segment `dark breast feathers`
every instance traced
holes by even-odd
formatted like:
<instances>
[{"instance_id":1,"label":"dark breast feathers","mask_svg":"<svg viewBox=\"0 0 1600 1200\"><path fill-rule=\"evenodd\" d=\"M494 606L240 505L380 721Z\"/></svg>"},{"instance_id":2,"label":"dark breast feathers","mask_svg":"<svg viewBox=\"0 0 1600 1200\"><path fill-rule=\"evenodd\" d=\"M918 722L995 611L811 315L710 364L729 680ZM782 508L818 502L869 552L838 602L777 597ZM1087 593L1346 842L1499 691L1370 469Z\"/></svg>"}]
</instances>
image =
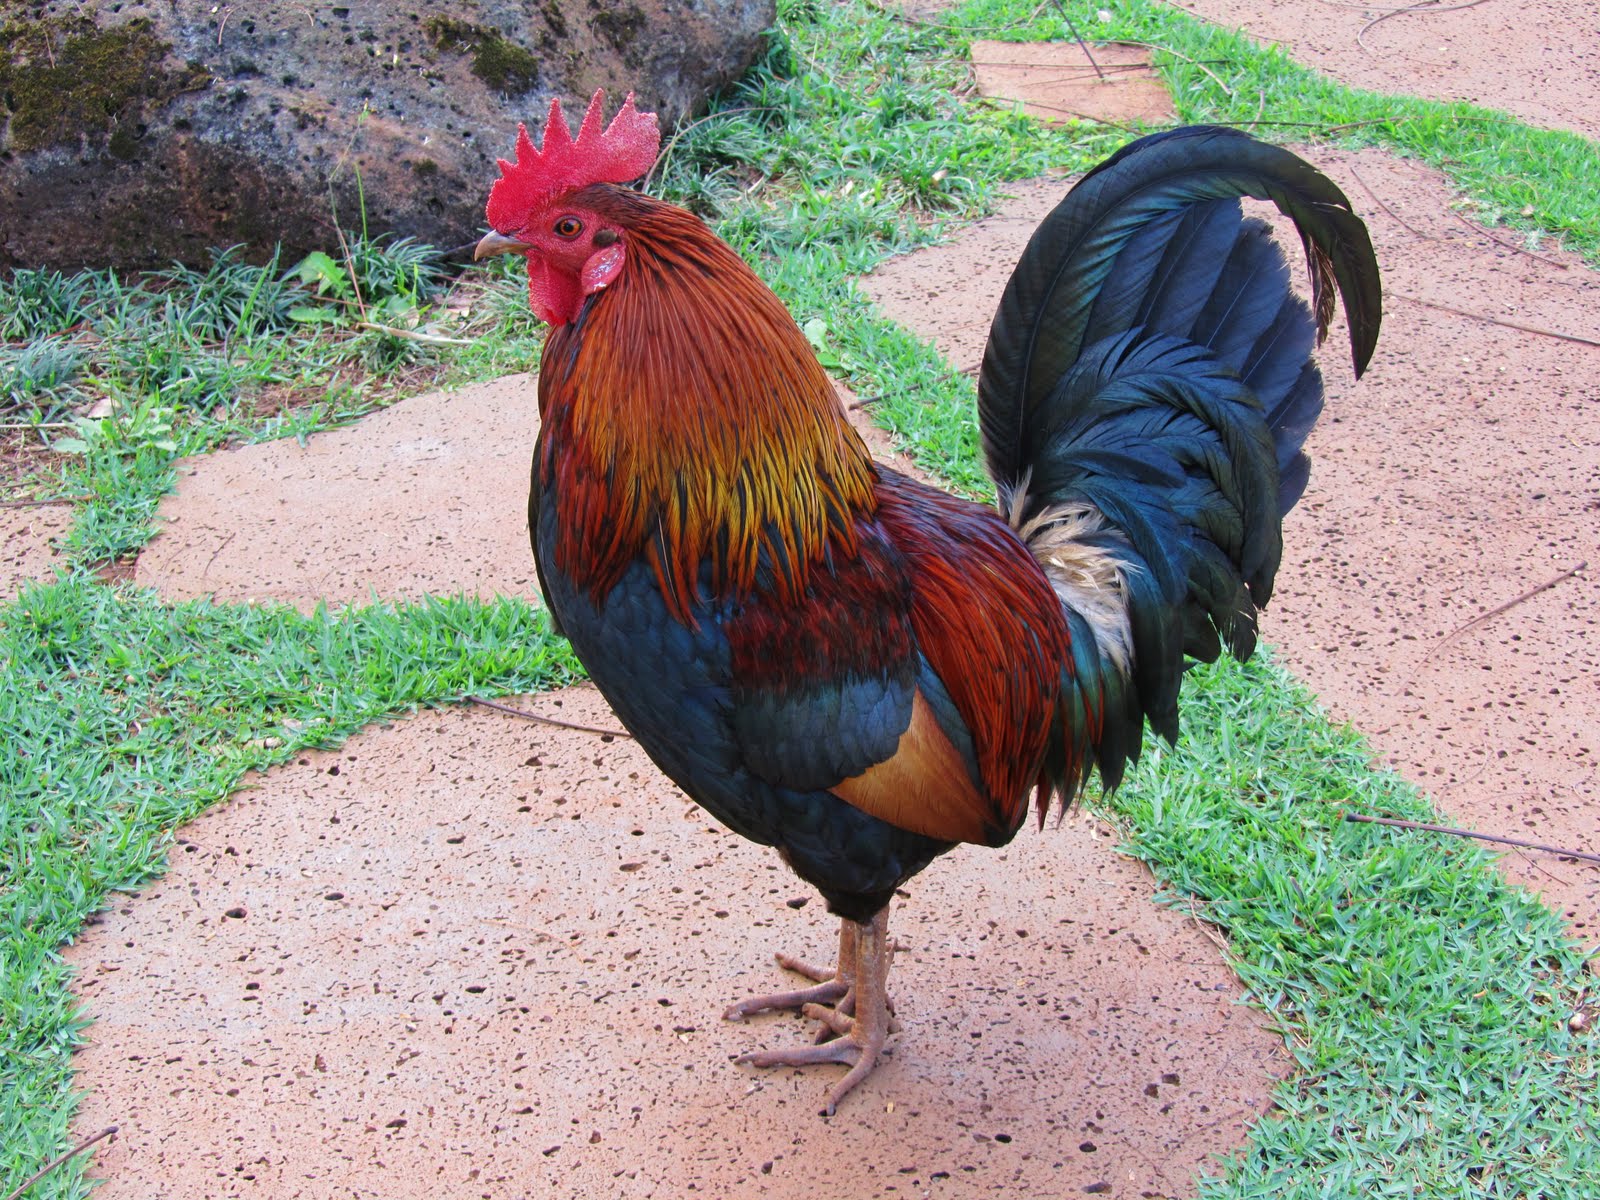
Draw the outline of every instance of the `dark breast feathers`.
<instances>
[{"instance_id":1,"label":"dark breast feathers","mask_svg":"<svg viewBox=\"0 0 1600 1200\"><path fill-rule=\"evenodd\" d=\"M817 887L838 914L863 920L885 904L895 888L957 841L1004 844L1020 825L1039 775L1067 652L1059 605L1028 552L993 512L884 470L877 485L877 513L859 518L854 556L830 555L811 573L805 595L788 602L759 587L747 594L719 595L706 568L688 622L673 615L655 571L641 558L600 598L556 558L561 502L553 480L535 481L533 516L535 550L549 605L600 690L664 773L728 827L751 840L776 846L797 873Z\"/></svg>"}]
</instances>

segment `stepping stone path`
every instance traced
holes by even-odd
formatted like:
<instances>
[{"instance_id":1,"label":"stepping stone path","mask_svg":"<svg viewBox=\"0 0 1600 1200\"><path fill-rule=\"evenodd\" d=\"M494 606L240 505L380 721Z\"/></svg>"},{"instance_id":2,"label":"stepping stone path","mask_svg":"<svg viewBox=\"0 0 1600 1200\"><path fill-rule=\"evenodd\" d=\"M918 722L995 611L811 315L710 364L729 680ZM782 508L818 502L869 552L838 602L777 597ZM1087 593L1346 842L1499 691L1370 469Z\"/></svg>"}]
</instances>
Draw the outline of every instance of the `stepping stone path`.
<instances>
[{"instance_id":1,"label":"stepping stone path","mask_svg":"<svg viewBox=\"0 0 1600 1200\"><path fill-rule=\"evenodd\" d=\"M92 1025L79 1061L80 1133L122 1127L94 1156L99 1200L152 1196L616 1196L1191 1195L1193 1174L1240 1144L1289 1062L1197 920L1152 903L1153 882L1090 817L998 851L960 850L916 879L894 906L900 1036L895 1052L833 1122L814 1115L831 1070L753 1072L730 1057L806 1036L791 1018L721 1022L725 1002L782 983L771 949L827 959L835 925L773 856L722 831L670 787L629 740L461 708L421 714L277 769L180 831L167 876L107 911L69 952ZM1372 225L1389 292L1384 335L1369 378L1354 387L1337 339L1324 356L1330 408L1314 436L1312 488L1289 522L1287 559L1265 636L1326 703L1461 823L1578 847L1600 844L1595 815L1597 590L1594 346L1494 324L1487 317L1600 341L1595 276L1571 257L1526 255L1455 218L1440 178L1403 159L1313 150ZM188 464L136 575L171 597L351 603L437 592L536 594L521 516L534 423L533 381L522 377L405 401L349 430L214 455ZM971 367L1014 251L1066 185L1048 180L946 246L889 264L865 284L883 308ZM1505 869L1569 915L1578 934L1598 942L1596 872L1570 863L1510 856ZM528 710L601 729L615 721L593 690L580 687L518 701ZM1294 11L1297 24L1327 5L1227 5L1230 11ZM1544 93L1574 127L1600 109ZM1588 557L1592 569L1520 598ZM1559 5L1518 6L1518 25ZM1502 72L1514 43L1495 38Z\"/></svg>"}]
</instances>

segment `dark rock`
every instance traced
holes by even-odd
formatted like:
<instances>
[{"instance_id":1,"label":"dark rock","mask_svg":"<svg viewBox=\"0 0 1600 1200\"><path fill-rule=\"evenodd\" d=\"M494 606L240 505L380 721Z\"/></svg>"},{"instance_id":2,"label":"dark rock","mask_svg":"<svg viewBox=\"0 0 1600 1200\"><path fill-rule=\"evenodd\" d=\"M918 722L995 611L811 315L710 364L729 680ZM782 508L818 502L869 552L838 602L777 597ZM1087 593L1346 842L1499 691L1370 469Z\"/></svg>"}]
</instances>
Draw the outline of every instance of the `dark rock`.
<instances>
[{"instance_id":1,"label":"dark rock","mask_svg":"<svg viewBox=\"0 0 1600 1200\"><path fill-rule=\"evenodd\" d=\"M471 242L483 229L483 206L498 157L510 153L519 119L536 129L553 94L580 113L595 87L608 90L611 111L629 89L670 128L750 65L774 19L774 0L537 0L483 7L424 0L402 6L355 0L345 6L237 5L198 3L28 3L0 0L0 268L114 266L133 268L208 261L208 248L243 243L258 260L280 241L291 256L335 244L334 224L413 236L445 248Z\"/></svg>"}]
</instances>

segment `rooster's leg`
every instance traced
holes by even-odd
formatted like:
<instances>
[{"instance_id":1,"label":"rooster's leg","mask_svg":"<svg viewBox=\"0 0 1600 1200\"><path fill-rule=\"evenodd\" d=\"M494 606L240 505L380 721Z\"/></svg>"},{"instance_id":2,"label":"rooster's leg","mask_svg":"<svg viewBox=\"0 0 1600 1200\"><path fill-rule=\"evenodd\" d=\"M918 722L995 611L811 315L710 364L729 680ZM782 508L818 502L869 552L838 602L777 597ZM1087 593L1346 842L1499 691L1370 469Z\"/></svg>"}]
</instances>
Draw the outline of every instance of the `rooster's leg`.
<instances>
[{"instance_id":1,"label":"rooster's leg","mask_svg":"<svg viewBox=\"0 0 1600 1200\"><path fill-rule=\"evenodd\" d=\"M845 926L855 925L854 1016L810 1002L801 1010L837 1035L832 1040L788 1050L752 1052L739 1059L759 1067L800 1066L827 1062L848 1064L851 1070L828 1091L825 1112L831 1116L840 1100L871 1072L892 1028L886 985L893 950L887 935L887 909L883 909L867 923L844 922Z\"/></svg>"},{"instance_id":2,"label":"rooster's leg","mask_svg":"<svg viewBox=\"0 0 1600 1200\"><path fill-rule=\"evenodd\" d=\"M818 968L781 953L774 956L781 966L814 981L817 986L753 997L730 1006L723 1013L724 1019L739 1020L759 1012L786 1009L800 1009L809 1004L831 1004L847 1014L853 1010L853 988L857 951L856 922L843 919L841 923L838 964L833 970Z\"/></svg>"}]
</instances>

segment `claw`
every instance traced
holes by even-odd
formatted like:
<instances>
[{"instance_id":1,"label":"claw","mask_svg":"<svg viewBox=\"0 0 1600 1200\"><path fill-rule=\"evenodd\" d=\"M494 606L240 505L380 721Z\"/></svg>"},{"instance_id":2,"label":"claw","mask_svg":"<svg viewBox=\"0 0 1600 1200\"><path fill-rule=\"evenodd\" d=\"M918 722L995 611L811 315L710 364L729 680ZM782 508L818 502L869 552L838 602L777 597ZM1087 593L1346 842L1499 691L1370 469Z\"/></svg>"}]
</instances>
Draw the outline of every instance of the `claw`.
<instances>
[{"instance_id":1,"label":"claw","mask_svg":"<svg viewBox=\"0 0 1600 1200\"><path fill-rule=\"evenodd\" d=\"M741 1021L746 1017L760 1012L790 1009L803 1009L809 1006L835 1003L847 997L850 990L845 984L828 979L814 987L752 997L728 1006L722 1014L725 1020Z\"/></svg>"},{"instance_id":2,"label":"claw","mask_svg":"<svg viewBox=\"0 0 1600 1200\"><path fill-rule=\"evenodd\" d=\"M837 974L837 969L817 968L786 954L776 953L774 958L784 969L794 972L819 984L834 980Z\"/></svg>"},{"instance_id":3,"label":"claw","mask_svg":"<svg viewBox=\"0 0 1600 1200\"><path fill-rule=\"evenodd\" d=\"M774 956L780 966L813 981L814 987L751 997L730 1006L723 1011L723 1019L739 1021L760 1012L790 1009L798 1010L809 1004L832 1004L849 1012L853 1009L851 974L854 968L856 940L853 922L841 922L839 965L833 969L822 969L780 952Z\"/></svg>"},{"instance_id":4,"label":"claw","mask_svg":"<svg viewBox=\"0 0 1600 1200\"><path fill-rule=\"evenodd\" d=\"M813 988L755 998L730 1006L724 1015L730 1019L773 1008L797 1008L821 1025L816 1042L808 1046L745 1053L737 1061L762 1068L837 1063L848 1065L851 1069L829 1089L823 1115L833 1115L839 1102L873 1069L889 1035L899 1029L886 996L886 981L893 948L887 938L887 911L880 911L867 925L847 920L842 923L840 968L835 973L818 972L782 955L778 961L819 983Z\"/></svg>"}]
</instances>

